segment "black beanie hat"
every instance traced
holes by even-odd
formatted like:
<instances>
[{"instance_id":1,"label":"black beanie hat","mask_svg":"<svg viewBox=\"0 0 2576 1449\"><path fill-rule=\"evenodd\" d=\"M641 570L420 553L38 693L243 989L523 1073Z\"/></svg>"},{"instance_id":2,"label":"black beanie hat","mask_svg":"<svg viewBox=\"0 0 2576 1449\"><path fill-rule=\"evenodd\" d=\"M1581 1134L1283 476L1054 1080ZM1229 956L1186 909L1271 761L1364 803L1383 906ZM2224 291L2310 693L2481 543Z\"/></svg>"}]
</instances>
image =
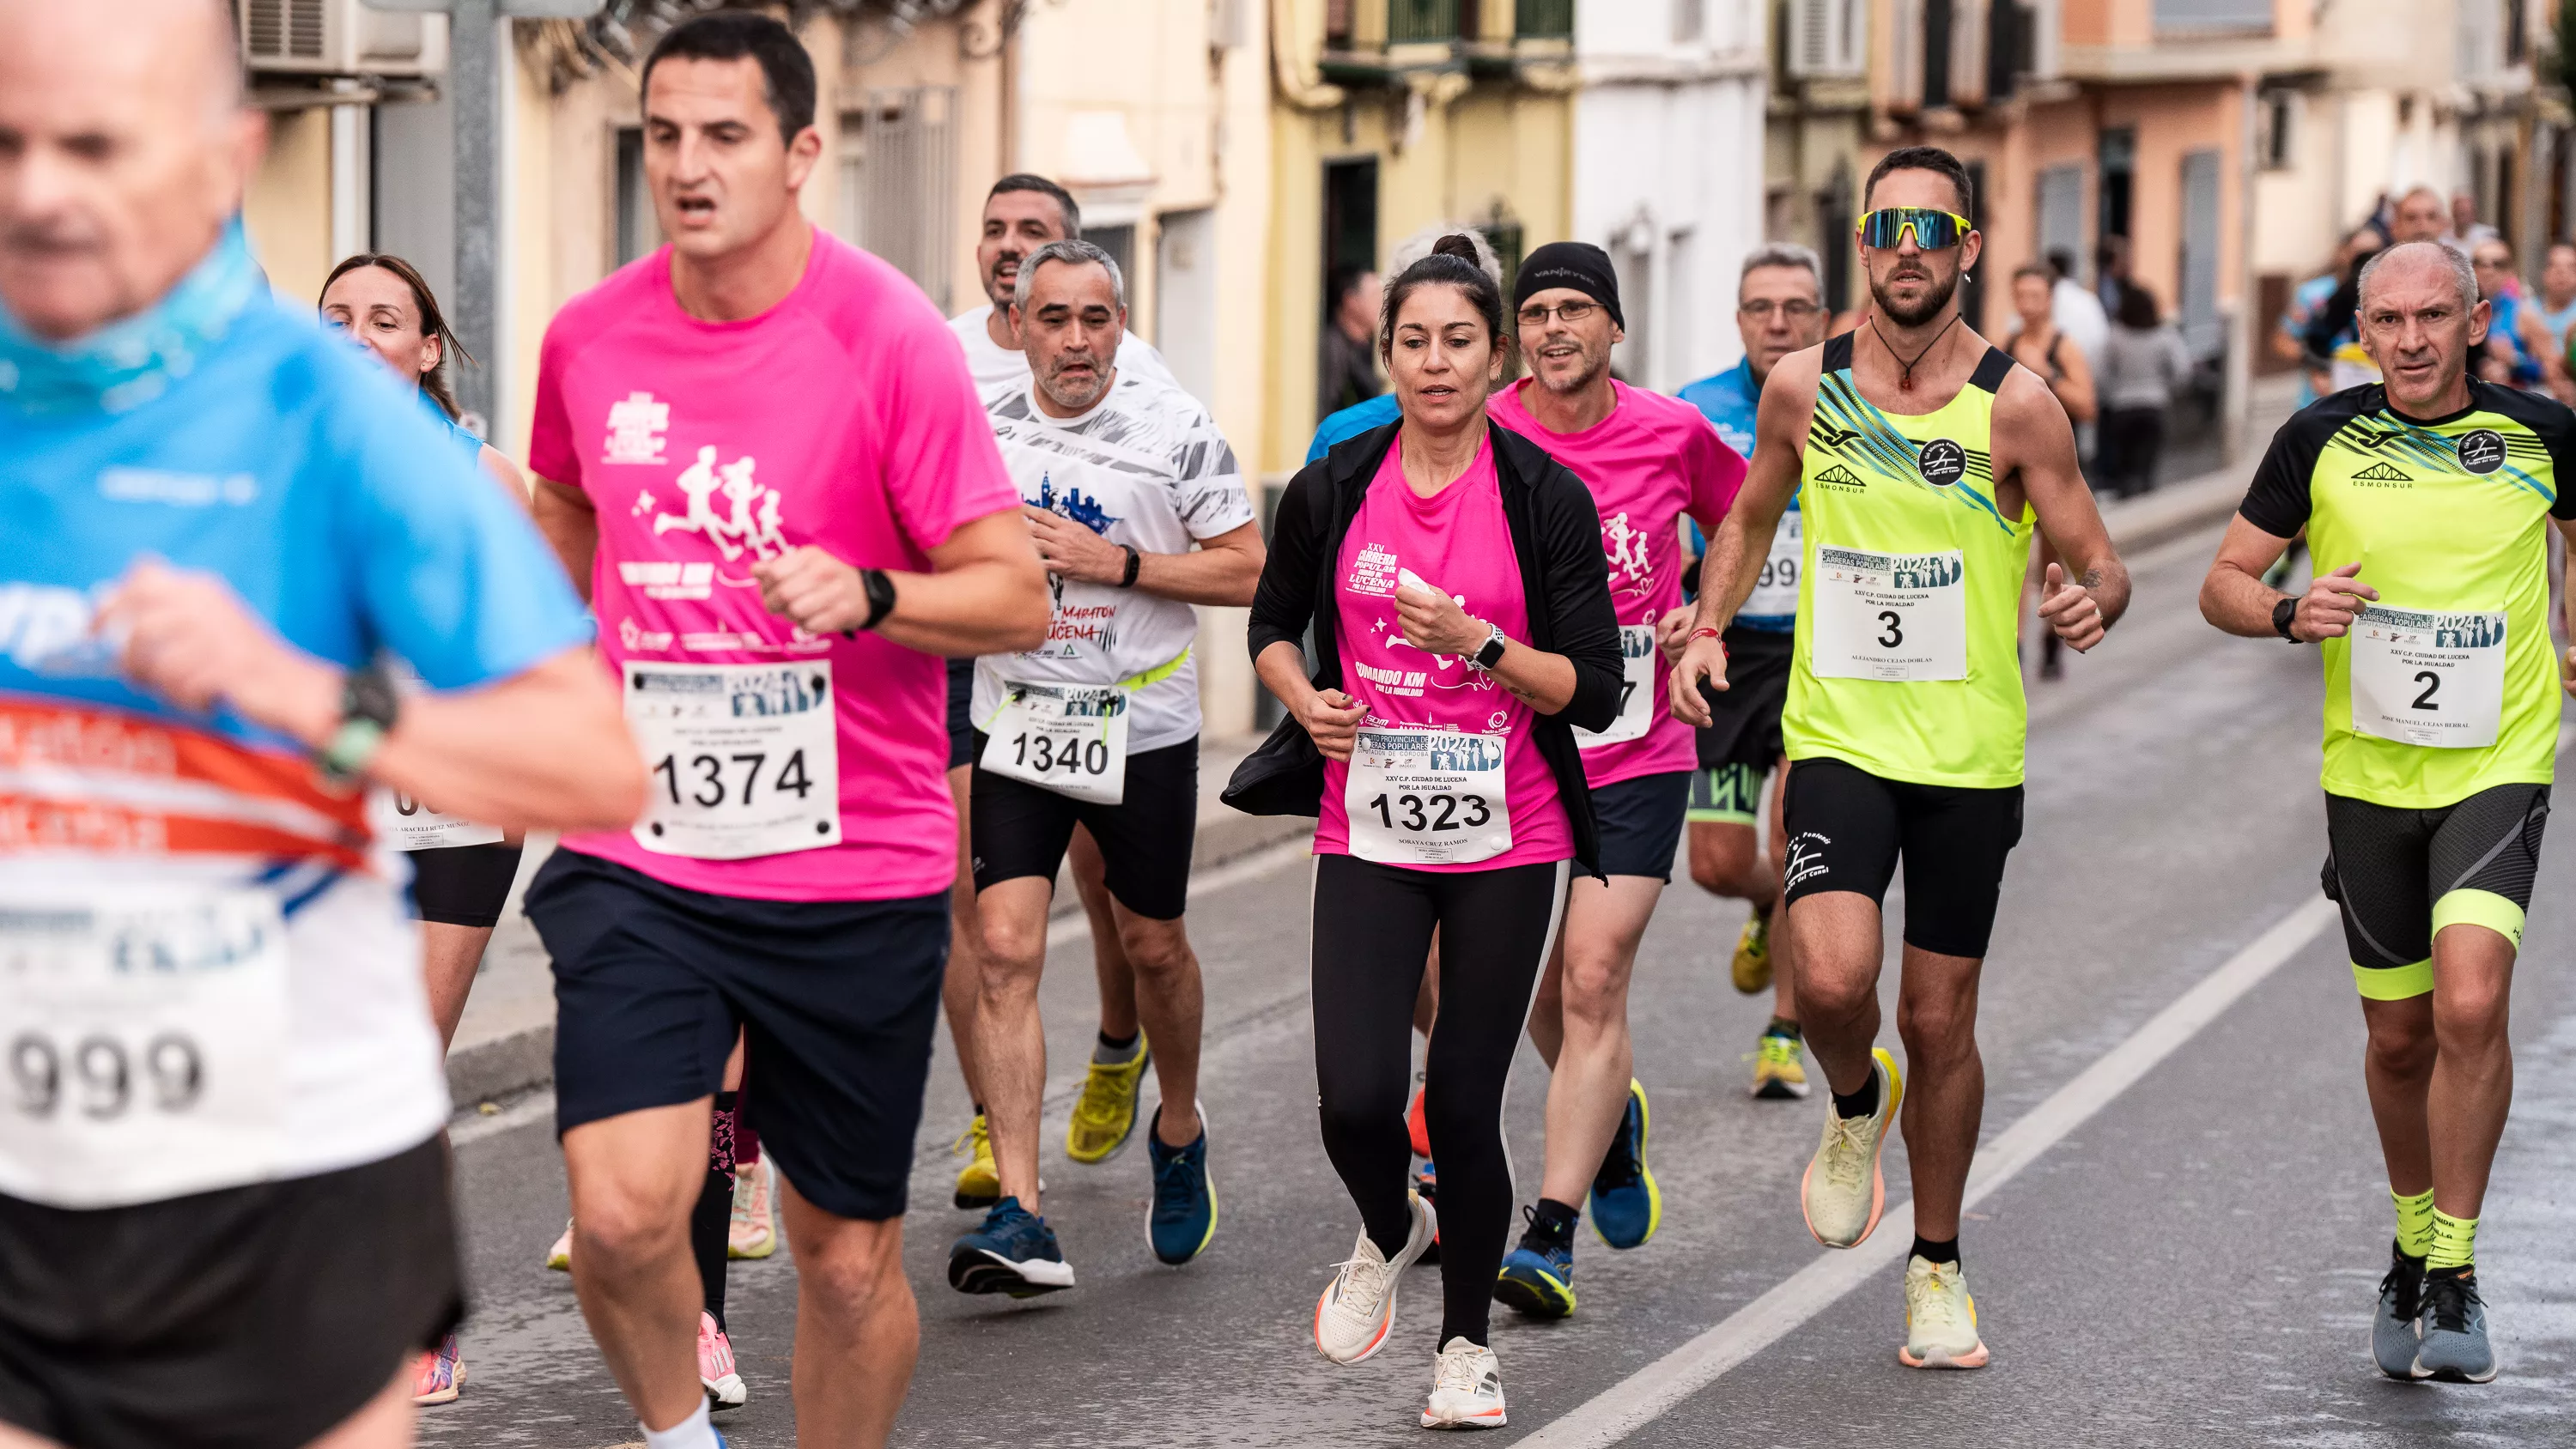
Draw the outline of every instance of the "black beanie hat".
<instances>
[{"instance_id":1,"label":"black beanie hat","mask_svg":"<svg viewBox=\"0 0 2576 1449\"><path fill-rule=\"evenodd\" d=\"M1524 258L1516 274L1511 305L1516 314L1531 295L1557 287L1582 291L1608 310L1612 321L1624 330L1625 325L1620 303L1616 275L1610 258L1604 250L1589 243L1562 241L1544 244Z\"/></svg>"}]
</instances>

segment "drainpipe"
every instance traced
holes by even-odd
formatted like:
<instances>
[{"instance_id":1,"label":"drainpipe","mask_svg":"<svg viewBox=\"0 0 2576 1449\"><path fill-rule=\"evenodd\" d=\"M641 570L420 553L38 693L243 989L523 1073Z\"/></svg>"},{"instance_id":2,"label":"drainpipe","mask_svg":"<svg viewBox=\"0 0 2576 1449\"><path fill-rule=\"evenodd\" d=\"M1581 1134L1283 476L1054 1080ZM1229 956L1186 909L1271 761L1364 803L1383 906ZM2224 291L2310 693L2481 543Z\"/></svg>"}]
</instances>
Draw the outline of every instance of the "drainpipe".
<instances>
[{"instance_id":1,"label":"drainpipe","mask_svg":"<svg viewBox=\"0 0 2576 1449\"><path fill-rule=\"evenodd\" d=\"M2228 320L2226 358L2222 398L2222 426L2225 456L2230 463L2245 455L2250 418L2251 349L2259 332L2253 322L2257 304L2254 281L2257 97L2260 73L2250 71L2240 75L2239 254L2236 270L2237 300Z\"/></svg>"}]
</instances>

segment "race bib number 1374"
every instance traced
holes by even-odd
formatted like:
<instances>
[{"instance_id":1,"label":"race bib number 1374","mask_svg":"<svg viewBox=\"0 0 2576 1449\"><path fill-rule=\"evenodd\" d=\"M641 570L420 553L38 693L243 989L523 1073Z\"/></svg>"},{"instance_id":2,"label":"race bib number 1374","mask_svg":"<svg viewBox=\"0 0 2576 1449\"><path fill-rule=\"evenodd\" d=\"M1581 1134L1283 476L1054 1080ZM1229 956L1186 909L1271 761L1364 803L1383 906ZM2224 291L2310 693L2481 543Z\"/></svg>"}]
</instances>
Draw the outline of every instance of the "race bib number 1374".
<instances>
[{"instance_id":1,"label":"race bib number 1374","mask_svg":"<svg viewBox=\"0 0 2576 1449\"><path fill-rule=\"evenodd\" d=\"M837 723L829 660L738 667L629 661L623 666L625 715L651 775L646 815L631 830L637 843L656 853L707 859L739 859L833 846L841 841L836 743Z\"/></svg>"}]
</instances>

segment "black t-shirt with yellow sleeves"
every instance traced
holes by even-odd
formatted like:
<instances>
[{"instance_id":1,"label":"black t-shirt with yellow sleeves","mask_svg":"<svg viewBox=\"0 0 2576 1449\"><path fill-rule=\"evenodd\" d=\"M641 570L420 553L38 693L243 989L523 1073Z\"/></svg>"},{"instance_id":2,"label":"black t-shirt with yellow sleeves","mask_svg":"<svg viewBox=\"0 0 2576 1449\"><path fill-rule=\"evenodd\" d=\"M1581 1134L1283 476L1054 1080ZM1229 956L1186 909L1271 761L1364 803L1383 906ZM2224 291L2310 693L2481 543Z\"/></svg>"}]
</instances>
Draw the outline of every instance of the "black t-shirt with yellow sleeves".
<instances>
[{"instance_id":1,"label":"black t-shirt with yellow sleeves","mask_svg":"<svg viewBox=\"0 0 2576 1449\"><path fill-rule=\"evenodd\" d=\"M2562 486L2576 479L2576 412L2546 397L2470 379L2470 406L2442 417L2416 420L2396 412L2379 382L2336 392L2294 415L2279 429L2239 511L2254 527L2284 539L2304 530L2319 574L2359 561L2358 579L2380 593L2345 638L2325 640L2324 785L2326 792L2399 808L2439 809L2495 785L2551 781L2561 698L2547 615L2547 519L2576 519L2576 500Z\"/></svg>"}]
</instances>

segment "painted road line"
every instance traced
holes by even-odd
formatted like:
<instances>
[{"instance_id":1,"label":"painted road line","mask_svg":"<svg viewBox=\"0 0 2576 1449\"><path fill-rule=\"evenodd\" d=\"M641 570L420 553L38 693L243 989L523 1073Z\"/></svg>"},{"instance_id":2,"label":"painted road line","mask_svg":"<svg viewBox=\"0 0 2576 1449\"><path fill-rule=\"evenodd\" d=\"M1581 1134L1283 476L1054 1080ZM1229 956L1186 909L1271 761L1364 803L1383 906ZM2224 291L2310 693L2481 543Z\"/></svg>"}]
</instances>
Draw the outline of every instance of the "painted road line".
<instances>
[{"instance_id":1,"label":"painted road line","mask_svg":"<svg viewBox=\"0 0 2576 1449\"><path fill-rule=\"evenodd\" d=\"M485 1115L479 1115L449 1128L449 1139L452 1147L461 1147L553 1117L557 1099L550 1088L534 1092L507 1108Z\"/></svg>"},{"instance_id":2,"label":"painted road line","mask_svg":"<svg viewBox=\"0 0 2576 1449\"><path fill-rule=\"evenodd\" d=\"M1857 1248L1825 1253L1723 1321L1527 1438L1526 1449L1595 1449L1622 1440L1780 1339L1901 1259L1911 1249L1913 1222L1910 1202L1888 1210L1871 1238ZM1963 1209L1972 1208L2134 1084L2337 920L2333 904L2319 896L2292 911L1981 1149L1966 1187Z\"/></svg>"}]
</instances>

